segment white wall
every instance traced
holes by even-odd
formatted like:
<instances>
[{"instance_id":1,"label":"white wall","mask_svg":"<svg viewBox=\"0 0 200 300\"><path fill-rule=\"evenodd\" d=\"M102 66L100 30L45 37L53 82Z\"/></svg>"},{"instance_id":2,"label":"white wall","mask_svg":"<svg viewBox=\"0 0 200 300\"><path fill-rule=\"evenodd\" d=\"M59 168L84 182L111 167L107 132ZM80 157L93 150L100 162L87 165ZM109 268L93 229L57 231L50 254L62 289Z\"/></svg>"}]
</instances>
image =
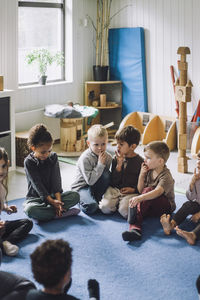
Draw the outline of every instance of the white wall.
<instances>
[{"instance_id":1,"label":"white wall","mask_svg":"<svg viewBox=\"0 0 200 300\"><path fill-rule=\"evenodd\" d=\"M148 101L149 111L155 113L163 115L175 115L175 105L169 66L173 65L178 71L177 64L179 57L177 53L178 46L187 46L191 49L191 54L187 56L188 66L188 75L194 85L192 95L192 103L188 103L188 114L192 115L200 97L200 61L199 57L200 41L199 37L200 31L200 20L199 16L200 10L200 0L114 0L112 7L113 13L129 3L130 6L122 11L112 19L112 27L144 27L145 31L146 55L147 78L148 94Z\"/></svg>"},{"instance_id":2,"label":"white wall","mask_svg":"<svg viewBox=\"0 0 200 300\"><path fill-rule=\"evenodd\" d=\"M192 103L188 103L188 115L192 114L200 96L200 65L199 54L200 42L199 38L200 26L200 20L199 16L200 8L200 0L113 0L112 9L113 13L128 4L130 6L122 11L112 19L112 27L133 27L140 26L145 28L146 56L148 95L149 111L163 115L175 115L175 104L169 68L171 64L177 69L177 61L179 57L176 53L179 46L186 46L190 47L191 53L187 58L189 69L189 77L192 81L194 86L192 98ZM82 25L83 20L88 13L92 17L96 12L96 0L73 0L73 64L74 70L73 77L73 81L69 83L18 89L17 80L17 0L0 0L0 74L4 75L6 88L15 90L15 112L21 112L33 110L43 107L45 104L56 103L63 103L71 99L76 102L83 103L84 89L84 81L92 79L92 67L94 60L94 54L93 39L94 33L90 25L87 28ZM17 131L20 125L26 130L29 125L26 119L16 118L22 120L16 124Z\"/></svg>"}]
</instances>

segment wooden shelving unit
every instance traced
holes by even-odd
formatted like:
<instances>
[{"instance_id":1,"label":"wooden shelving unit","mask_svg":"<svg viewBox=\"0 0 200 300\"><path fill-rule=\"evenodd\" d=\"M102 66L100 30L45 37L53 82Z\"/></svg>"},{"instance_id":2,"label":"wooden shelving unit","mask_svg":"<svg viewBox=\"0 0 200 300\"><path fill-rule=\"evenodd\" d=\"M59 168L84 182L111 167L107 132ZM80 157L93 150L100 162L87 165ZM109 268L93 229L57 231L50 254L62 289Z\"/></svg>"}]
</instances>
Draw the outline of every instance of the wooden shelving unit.
<instances>
[{"instance_id":1,"label":"wooden shelving unit","mask_svg":"<svg viewBox=\"0 0 200 300\"><path fill-rule=\"evenodd\" d=\"M0 91L0 146L5 148L8 153L10 162L10 170L14 170L15 168L15 127L14 112L14 108L13 91L11 90L3 90L5 91Z\"/></svg>"},{"instance_id":2,"label":"wooden shelving unit","mask_svg":"<svg viewBox=\"0 0 200 300\"><path fill-rule=\"evenodd\" d=\"M108 131L110 135L114 135L114 134L119 127L122 118L121 114L122 114L122 81L86 81L85 84L85 106L91 106L94 101L99 103L95 107L99 109L99 114L92 121L89 125L87 118L85 121L85 131L87 131L92 125L96 124L100 124L105 125L113 120L114 126ZM106 94L106 99L107 105L102 107L100 104L100 94ZM90 96L93 95L93 97Z\"/></svg>"}]
</instances>

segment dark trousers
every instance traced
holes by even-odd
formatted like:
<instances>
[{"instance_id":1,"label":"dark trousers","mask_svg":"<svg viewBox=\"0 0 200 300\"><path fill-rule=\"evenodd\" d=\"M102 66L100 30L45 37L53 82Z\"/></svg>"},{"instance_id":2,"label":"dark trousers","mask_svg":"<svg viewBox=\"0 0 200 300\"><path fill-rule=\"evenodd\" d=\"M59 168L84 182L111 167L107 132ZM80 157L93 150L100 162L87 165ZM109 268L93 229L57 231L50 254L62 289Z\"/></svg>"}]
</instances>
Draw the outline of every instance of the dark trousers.
<instances>
[{"instance_id":1,"label":"dark trousers","mask_svg":"<svg viewBox=\"0 0 200 300\"><path fill-rule=\"evenodd\" d=\"M102 198L102 197L109 186L110 184L110 171L106 169L105 169L101 176L93 186L87 186L83 188L82 188L78 191L80 195L80 207L83 212L87 214L92 214L96 212L99 208L98 204Z\"/></svg>"},{"instance_id":2,"label":"dark trousers","mask_svg":"<svg viewBox=\"0 0 200 300\"><path fill-rule=\"evenodd\" d=\"M195 234L198 240L200 239L200 224L198 224L193 231Z\"/></svg>"},{"instance_id":3,"label":"dark trousers","mask_svg":"<svg viewBox=\"0 0 200 300\"><path fill-rule=\"evenodd\" d=\"M15 244L21 240L23 240L27 235L29 233L33 226L33 222L31 220L27 219L18 219L20 220L6 221L5 223L4 232L0 237L0 246L2 249L2 242L6 240L13 244Z\"/></svg>"},{"instance_id":4,"label":"dark trousers","mask_svg":"<svg viewBox=\"0 0 200 300\"><path fill-rule=\"evenodd\" d=\"M182 206L174 215L172 218L176 223L178 225L182 223L187 217L188 215L192 215L200 211L200 204L199 204L195 201L186 201ZM198 224L193 231L196 235L197 239L200 239L200 224Z\"/></svg>"},{"instance_id":5,"label":"dark trousers","mask_svg":"<svg viewBox=\"0 0 200 300\"><path fill-rule=\"evenodd\" d=\"M194 201L186 201L182 206L174 215L172 218L176 223L178 225L182 223L187 217L188 215L192 215L200 211L200 204Z\"/></svg>"},{"instance_id":6,"label":"dark trousers","mask_svg":"<svg viewBox=\"0 0 200 300\"><path fill-rule=\"evenodd\" d=\"M34 284L30 281L29 280L18 275L16 275L6 272L0 271L0 299L5 300L25 300L27 294L30 289L34 289L36 288Z\"/></svg>"},{"instance_id":7,"label":"dark trousers","mask_svg":"<svg viewBox=\"0 0 200 300\"><path fill-rule=\"evenodd\" d=\"M167 213L171 213L171 206L169 201L166 196L162 195L154 199L150 200L143 201L137 204L137 213L134 224L130 224L129 226L129 230L134 229L136 229L141 230L142 228L143 218L148 217L160 217L162 214ZM142 194L150 192L153 189L148 187L143 190Z\"/></svg>"}]
</instances>

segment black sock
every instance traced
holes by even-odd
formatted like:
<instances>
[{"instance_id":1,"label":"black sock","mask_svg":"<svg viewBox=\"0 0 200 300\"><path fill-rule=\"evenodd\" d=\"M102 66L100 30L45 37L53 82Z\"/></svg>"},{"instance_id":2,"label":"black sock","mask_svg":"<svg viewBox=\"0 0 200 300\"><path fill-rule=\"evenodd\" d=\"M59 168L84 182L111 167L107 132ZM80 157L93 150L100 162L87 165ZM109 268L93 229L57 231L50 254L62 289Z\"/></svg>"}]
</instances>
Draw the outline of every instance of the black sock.
<instances>
[{"instance_id":1,"label":"black sock","mask_svg":"<svg viewBox=\"0 0 200 300\"><path fill-rule=\"evenodd\" d=\"M100 299L99 282L94 279L89 279L88 282L88 288L89 294L89 298L96 298L98 300Z\"/></svg>"},{"instance_id":2,"label":"black sock","mask_svg":"<svg viewBox=\"0 0 200 300\"><path fill-rule=\"evenodd\" d=\"M199 296L200 294L200 274L196 281L196 285L198 292Z\"/></svg>"},{"instance_id":3,"label":"black sock","mask_svg":"<svg viewBox=\"0 0 200 300\"><path fill-rule=\"evenodd\" d=\"M136 219L137 215L137 207L132 207L134 208L129 207L128 214L128 223L131 224L135 224Z\"/></svg>"}]
</instances>

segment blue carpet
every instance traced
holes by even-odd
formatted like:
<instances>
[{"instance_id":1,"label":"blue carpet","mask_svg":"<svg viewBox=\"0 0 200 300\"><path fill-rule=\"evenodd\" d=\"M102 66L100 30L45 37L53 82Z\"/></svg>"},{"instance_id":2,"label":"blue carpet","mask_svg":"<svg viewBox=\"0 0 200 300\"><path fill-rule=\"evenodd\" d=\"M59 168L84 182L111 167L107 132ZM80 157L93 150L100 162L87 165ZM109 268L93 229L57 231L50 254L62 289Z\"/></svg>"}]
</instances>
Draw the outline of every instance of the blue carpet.
<instances>
[{"instance_id":1,"label":"blue carpet","mask_svg":"<svg viewBox=\"0 0 200 300\"><path fill-rule=\"evenodd\" d=\"M44 223L40 226L35 224L27 239L20 243L20 251L18 256L14 258L4 256L1 269L22 275L32 280L29 258L29 255L37 245L46 239L62 238L69 241L73 249L73 282L70 293L81 299L88 299L87 286L87 280L90 278L95 278L100 282L101 294L101 300L162 300L192 300L198 298L195 283L197 277L200 273L199 242L194 246L189 246L186 241L174 233L169 237L164 236L159 220L153 219L147 219L144 224L142 241L126 244L121 237L121 233L127 229L127 223L117 213L109 217L99 214L92 217L88 217L82 213L78 216ZM12 202L17 205L19 211L16 215L12 215L8 218L14 219L24 217L22 210L22 205L23 199L19 199ZM178 207L185 201L185 196L176 193L176 200ZM189 229L194 228L192 224L187 220L181 227ZM3 212L2 219L8 217Z\"/></svg>"}]
</instances>

